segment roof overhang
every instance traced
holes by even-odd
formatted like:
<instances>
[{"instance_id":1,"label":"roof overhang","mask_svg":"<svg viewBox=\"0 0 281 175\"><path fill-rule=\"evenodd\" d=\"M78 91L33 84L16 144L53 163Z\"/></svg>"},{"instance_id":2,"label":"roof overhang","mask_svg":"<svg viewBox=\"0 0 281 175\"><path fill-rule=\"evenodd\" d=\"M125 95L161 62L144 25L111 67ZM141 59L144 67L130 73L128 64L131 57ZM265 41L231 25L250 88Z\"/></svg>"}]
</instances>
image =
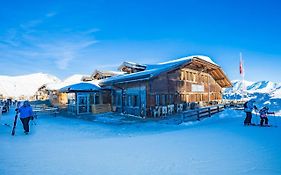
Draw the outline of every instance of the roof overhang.
<instances>
[{"instance_id":1,"label":"roof overhang","mask_svg":"<svg viewBox=\"0 0 281 175\"><path fill-rule=\"evenodd\" d=\"M228 78L225 73L220 66L211 63L196 57L192 59L192 60L189 64L192 68L197 70L200 71L205 72L211 75L216 82L223 88L232 87L232 83L231 82Z\"/></svg>"},{"instance_id":2,"label":"roof overhang","mask_svg":"<svg viewBox=\"0 0 281 175\"><path fill-rule=\"evenodd\" d=\"M97 85L91 83L87 83L83 82L84 83L71 84L73 85L66 86L60 89L59 92L65 93L76 92L89 92L98 91L102 89Z\"/></svg>"}]
</instances>

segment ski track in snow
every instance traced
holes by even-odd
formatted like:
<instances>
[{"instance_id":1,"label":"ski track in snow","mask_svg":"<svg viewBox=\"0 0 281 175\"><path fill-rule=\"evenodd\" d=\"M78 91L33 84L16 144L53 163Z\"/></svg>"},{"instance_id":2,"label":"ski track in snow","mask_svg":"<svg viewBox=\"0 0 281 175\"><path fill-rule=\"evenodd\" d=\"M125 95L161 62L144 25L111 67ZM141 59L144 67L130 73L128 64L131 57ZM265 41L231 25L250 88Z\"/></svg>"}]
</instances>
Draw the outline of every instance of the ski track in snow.
<instances>
[{"instance_id":1,"label":"ski track in snow","mask_svg":"<svg viewBox=\"0 0 281 175\"><path fill-rule=\"evenodd\" d=\"M269 118L271 123L280 127L275 128L243 127L244 113L241 111L226 110L200 122L185 123L177 125L154 121L120 125L104 124L77 119L39 115L36 125L31 125L31 133L27 136L23 134L21 122L17 123L16 136L12 137L10 133L12 128L0 125L0 175L7 175L22 174L20 175L35 174L45 175L50 174L66 174L70 175L79 174L168 174L200 174L209 175L225 174L230 175L234 174L247 175L281 175L281 142L280 138L281 124L281 118ZM2 116L1 123L7 123L12 124L15 113L11 112ZM258 122L257 118L253 115L253 121Z\"/></svg>"}]
</instances>

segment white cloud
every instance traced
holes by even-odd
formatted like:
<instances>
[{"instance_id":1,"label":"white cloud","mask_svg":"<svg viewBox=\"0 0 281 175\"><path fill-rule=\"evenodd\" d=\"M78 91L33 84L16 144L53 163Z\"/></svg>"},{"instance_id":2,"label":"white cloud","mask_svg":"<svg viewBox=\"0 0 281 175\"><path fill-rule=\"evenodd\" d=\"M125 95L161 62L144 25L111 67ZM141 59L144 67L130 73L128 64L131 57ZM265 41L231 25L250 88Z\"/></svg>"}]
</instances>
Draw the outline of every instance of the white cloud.
<instances>
[{"instance_id":1,"label":"white cloud","mask_svg":"<svg viewBox=\"0 0 281 175\"><path fill-rule=\"evenodd\" d=\"M79 39L81 40L75 39L77 40L69 41L57 41L49 43L46 43L39 45L41 52L45 58L48 58L54 60L58 68L63 70L68 68L69 64L73 59L78 58L79 58L82 51L88 47L89 47L97 42L96 40L87 40Z\"/></svg>"},{"instance_id":2,"label":"white cloud","mask_svg":"<svg viewBox=\"0 0 281 175\"><path fill-rule=\"evenodd\" d=\"M58 67L58 68L63 70L67 68L69 64L69 62L73 59L75 55L74 54L76 53L70 52L66 52L68 51L60 53L59 58L58 57L56 63Z\"/></svg>"}]
</instances>

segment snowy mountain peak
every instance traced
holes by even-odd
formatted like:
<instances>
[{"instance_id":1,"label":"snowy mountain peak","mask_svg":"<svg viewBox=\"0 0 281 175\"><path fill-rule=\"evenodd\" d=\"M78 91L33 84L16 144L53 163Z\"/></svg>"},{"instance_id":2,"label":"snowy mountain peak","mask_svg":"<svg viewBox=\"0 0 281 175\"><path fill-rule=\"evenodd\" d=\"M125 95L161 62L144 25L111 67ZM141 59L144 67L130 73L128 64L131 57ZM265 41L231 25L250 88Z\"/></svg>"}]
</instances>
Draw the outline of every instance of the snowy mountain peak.
<instances>
[{"instance_id":1,"label":"snowy mountain peak","mask_svg":"<svg viewBox=\"0 0 281 175\"><path fill-rule=\"evenodd\" d=\"M16 76L0 76L0 94L1 94L6 97L13 97L17 98L21 96L29 97L33 96L38 89L40 87L44 84L51 83L60 83L61 81L60 79L55 76L43 73L35 73L33 74L24 75Z\"/></svg>"},{"instance_id":2,"label":"snowy mountain peak","mask_svg":"<svg viewBox=\"0 0 281 175\"><path fill-rule=\"evenodd\" d=\"M244 86L242 80L235 80L233 81L232 82L233 86L234 87L225 89L225 93L237 93L242 92L242 90L249 93L270 93L275 90L279 87L281 86L281 83L277 83L269 81L264 81L252 82L244 80ZM244 89L243 90L243 85L244 87Z\"/></svg>"}]
</instances>

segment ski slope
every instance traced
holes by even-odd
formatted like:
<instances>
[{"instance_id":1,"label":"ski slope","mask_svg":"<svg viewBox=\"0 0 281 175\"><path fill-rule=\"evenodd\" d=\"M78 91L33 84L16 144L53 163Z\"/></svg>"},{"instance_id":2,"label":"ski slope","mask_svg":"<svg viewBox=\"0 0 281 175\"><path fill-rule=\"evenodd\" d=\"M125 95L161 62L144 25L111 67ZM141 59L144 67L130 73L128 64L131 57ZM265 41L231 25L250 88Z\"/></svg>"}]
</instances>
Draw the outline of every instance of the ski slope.
<instances>
[{"instance_id":1,"label":"ski slope","mask_svg":"<svg viewBox=\"0 0 281 175\"><path fill-rule=\"evenodd\" d=\"M0 75L0 96L1 94L8 98L9 97L18 98L22 96L28 97L32 97L38 90L42 85L46 85L48 89L59 89L68 85L82 82L81 80L84 75L79 74L75 74L69 77L64 80L63 81L58 78L55 76L49 74L41 73L36 73L32 74L17 76L4 76Z\"/></svg>"},{"instance_id":2,"label":"ski slope","mask_svg":"<svg viewBox=\"0 0 281 175\"><path fill-rule=\"evenodd\" d=\"M7 97L15 97L26 96L28 97L33 96L38 89L40 87L44 84L51 83L58 83L61 81L56 77L48 74L40 73L36 73L34 74L25 75L19 76L1 76L0 74L0 94L1 94Z\"/></svg>"},{"instance_id":3,"label":"ski slope","mask_svg":"<svg viewBox=\"0 0 281 175\"><path fill-rule=\"evenodd\" d=\"M36 125L31 125L31 133L27 136L23 134L21 122L17 126L16 136L10 136L11 127L0 126L0 175L7 175L19 174L23 175L36 174L45 175L50 174L55 175L98 174L109 175L121 174L162 175L169 174L216 175L221 174L234 175L281 175L281 142L280 138L281 128L281 118L269 118L271 123L280 126L276 128L248 127L243 127L244 114L240 111L227 110L200 122L186 123L179 125L175 125L171 123L153 121L147 122L137 122L130 124L103 124L99 122L92 122L78 119L40 115ZM2 115L2 123L12 123L14 113ZM252 121L257 123L258 119L254 117Z\"/></svg>"}]
</instances>

